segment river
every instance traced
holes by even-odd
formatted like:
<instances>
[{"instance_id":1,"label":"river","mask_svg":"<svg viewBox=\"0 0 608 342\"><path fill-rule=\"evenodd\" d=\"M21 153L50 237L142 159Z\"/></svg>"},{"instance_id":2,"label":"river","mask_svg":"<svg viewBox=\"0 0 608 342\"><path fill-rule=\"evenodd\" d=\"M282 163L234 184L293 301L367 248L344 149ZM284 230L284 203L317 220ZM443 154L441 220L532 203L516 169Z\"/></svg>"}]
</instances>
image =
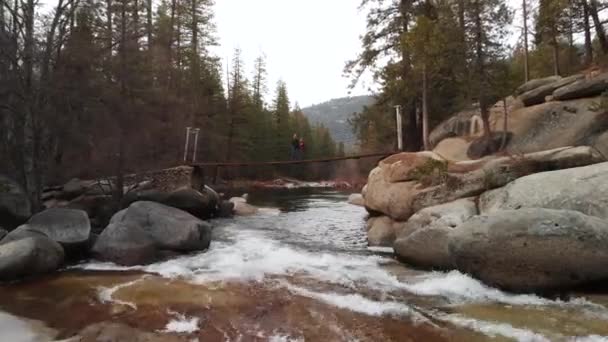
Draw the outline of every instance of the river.
<instances>
[{"instance_id":1,"label":"river","mask_svg":"<svg viewBox=\"0 0 608 342\"><path fill-rule=\"evenodd\" d=\"M563 299L549 299L531 295L510 294L494 289L458 272L430 272L414 270L396 262L387 250L368 250L364 225L365 210L346 203L347 195L339 192L311 190L250 194L250 202L266 208L257 216L214 221L214 238L209 251L180 257L148 266L127 268L93 261L77 265L44 278L0 286L0 341L41 341L71 337L85 326L102 321L116 321L157 333L183 336L187 341L485 341L608 341L608 296L599 294L571 294Z\"/></svg>"}]
</instances>

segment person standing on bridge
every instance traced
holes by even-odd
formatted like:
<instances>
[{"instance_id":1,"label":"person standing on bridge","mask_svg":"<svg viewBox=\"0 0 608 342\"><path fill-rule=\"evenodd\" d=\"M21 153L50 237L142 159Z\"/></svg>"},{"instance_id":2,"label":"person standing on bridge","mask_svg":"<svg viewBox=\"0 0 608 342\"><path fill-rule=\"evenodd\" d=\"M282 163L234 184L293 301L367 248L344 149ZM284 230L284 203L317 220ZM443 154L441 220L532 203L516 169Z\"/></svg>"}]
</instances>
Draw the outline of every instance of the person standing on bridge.
<instances>
[{"instance_id":1,"label":"person standing on bridge","mask_svg":"<svg viewBox=\"0 0 608 342\"><path fill-rule=\"evenodd\" d=\"M296 133L294 133L292 138L291 147L291 160L296 160L298 156L299 145L299 141L298 137Z\"/></svg>"},{"instance_id":2,"label":"person standing on bridge","mask_svg":"<svg viewBox=\"0 0 608 342\"><path fill-rule=\"evenodd\" d=\"M302 138L299 139L298 154L299 160L303 160L304 159L305 147L304 139Z\"/></svg>"}]
</instances>

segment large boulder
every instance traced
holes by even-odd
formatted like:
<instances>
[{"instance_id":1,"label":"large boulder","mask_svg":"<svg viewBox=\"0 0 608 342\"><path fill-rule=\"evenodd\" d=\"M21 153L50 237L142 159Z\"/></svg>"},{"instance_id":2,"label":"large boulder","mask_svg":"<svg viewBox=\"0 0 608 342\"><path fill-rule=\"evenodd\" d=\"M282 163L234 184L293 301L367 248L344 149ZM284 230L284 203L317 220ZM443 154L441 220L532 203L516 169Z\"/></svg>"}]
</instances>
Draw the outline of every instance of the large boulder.
<instances>
[{"instance_id":1,"label":"large boulder","mask_svg":"<svg viewBox=\"0 0 608 342\"><path fill-rule=\"evenodd\" d=\"M515 91L515 95L520 95L525 93L543 86L557 82L561 80L561 76L551 76L546 78L534 79L529 81L518 87Z\"/></svg>"},{"instance_id":2,"label":"large boulder","mask_svg":"<svg viewBox=\"0 0 608 342\"><path fill-rule=\"evenodd\" d=\"M0 224L8 228L13 228L26 221L31 216L32 212L31 206L28 195L18 183L7 177L0 175Z\"/></svg>"},{"instance_id":3,"label":"large boulder","mask_svg":"<svg viewBox=\"0 0 608 342\"><path fill-rule=\"evenodd\" d=\"M419 175L425 172L425 168L433 167L433 163L443 163L444 161L441 157L434 153L429 151L425 151L415 153L405 152L393 155L379 162L379 166L383 173L385 180L392 183L414 180L421 176Z\"/></svg>"},{"instance_id":4,"label":"large boulder","mask_svg":"<svg viewBox=\"0 0 608 342\"><path fill-rule=\"evenodd\" d=\"M109 225L101 234L97 239L92 249L92 253L95 258L100 260L113 262L117 264L129 266L149 264L156 260L158 253L156 246L156 242L138 225L133 225L121 222L116 222Z\"/></svg>"},{"instance_id":5,"label":"large boulder","mask_svg":"<svg viewBox=\"0 0 608 342\"><path fill-rule=\"evenodd\" d=\"M209 248L211 237L211 226L188 213L184 211L158 203L142 201L131 204L127 210L118 214L120 218L112 219L111 223L116 223L121 222L128 226L138 226L150 236L156 243L159 248L180 251L184 251L203 250Z\"/></svg>"},{"instance_id":6,"label":"large boulder","mask_svg":"<svg viewBox=\"0 0 608 342\"><path fill-rule=\"evenodd\" d=\"M585 78L585 76L581 74L577 74L572 76L561 79L557 81L546 84L526 92L520 95L519 98L525 106L530 106L540 104L544 102L546 97L552 95L554 91L558 89L566 86L573 83L581 80Z\"/></svg>"},{"instance_id":7,"label":"large boulder","mask_svg":"<svg viewBox=\"0 0 608 342\"><path fill-rule=\"evenodd\" d=\"M397 232L402 229L403 223L392 220L390 217L384 216L380 216L378 217L372 217L368 219L366 226L367 229L368 245L374 247L392 247L397 235Z\"/></svg>"},{"instance_id":8,"label":"large boulder","mask_svg":"<svg viewBox=\"0 0 608 342\"><path fill-rule=\"evenodd\" d=\"M217 215L219 199L219 196L213 189L206 187L200 192L193 189L180 189L169 194L162 203L169 206L183 210L199 218L206 219L213 217Z\"/></svg>"},{"instance_id":9,"label":"large boulder","mask_svg":"<svg viewBox=\"0 0 608 342\"><path fill-rule=\"evenodd\" d=\"M0 245L0 280L12 280L24 277L52 272L60 267L64 260L64 252L61 246L54 241L43 236L35 236L13 241Z\"/></svg>"},{"instance_id":10,"label":"large boulder","mask_svg":"<svg viewBox=\"0 0 608 342\"><path fill-rule=\"evenodd\" d=\"M520 156L488 158L480 161L471 161L449 164L446 169L439 168L432 171L418 181L392 183L385 181L381 168L376 168L370 173L366 190L364 194L365 204L369 210L379 212L399 221L406 221L415 213L425 208L467 197L477 196L489 190L501 187L518 178L534 173L550 170L555 170L593 164L602 161L602 157L595 149L588 147L575 147L573 148L563 148L524 155Z\"/></svg>"},{"instance_id":11,"label":"large boulder","mask_svg":"<svg viewBox=\"0 0 608 342\"><path fill-rule=\"evenodd\" d=\"M601 95L604 91L608 90L608 73L604 73L590 79L582 79L564 87L557 89L553 94L553 99L561 101L590 97Z\"/></svg>"},{"instance_id":12,"label":"large boulder","mask_svg":"<svg viewBox=\"0 0 608 342\"><path fill-rule=\"evenodd\" d=\"M394 252L400 260L418 267L434 269L452 269L453 265L448 250L448 236L451 231L470 218L478 213L476 204L474 199L468 198L423 209L414 215L407 221L394 244Z\"/></svg>"},{"instance_id":13,"label":"large boulder","mask_svg":"<svg viewBox=\"0 0 608 342\"><path fill-rule=\"evenodd\" d=\"M91 228L88 216L85 211L73 209L54 208L45 210L31 217L23 229L39 232L43 234L52 240L58 242L68 251L82 247L86 247L90 238Z\"/></svg>"},{"instance_id":14,"label":"large boulder","mask_svg":"<svg viewBox=\"0 0 608 342\"><path fill-rule=\"evenodd\" d=\"M482 195L479 202L481 213L488 214L502 210L529 208L542 208L575 210L588 215L608 219L608 199L605 195L608 191L608 162L588 166L548 172L539 173L520 178L502 188L487 192Z\"/></svg>"},{"instance_id":15,"label":"large boulder","mask_svg":"<svg viewBox=\"0 0 608 342\"><path fill-rule=\"evenodd\" d=\"M588 216L576 211L532 208L528 209L498 211L493 214L473 217L449 234L449 250L452 260L459 270L472 275L488 284L512 291L523 292L537 292L567 288L599 280L608 279L608 222L595 217Z\"/></svg>"},{"instance_id":16,"label":"large boulder","mask_svg":"<svg viewBox=\"0 0 608 342\"><path fill-rule=\"evenodd\" d=\"M0 242L8 233L9 232L5 230L1 228L0 228Z\"/></svg>"}]
</instances>

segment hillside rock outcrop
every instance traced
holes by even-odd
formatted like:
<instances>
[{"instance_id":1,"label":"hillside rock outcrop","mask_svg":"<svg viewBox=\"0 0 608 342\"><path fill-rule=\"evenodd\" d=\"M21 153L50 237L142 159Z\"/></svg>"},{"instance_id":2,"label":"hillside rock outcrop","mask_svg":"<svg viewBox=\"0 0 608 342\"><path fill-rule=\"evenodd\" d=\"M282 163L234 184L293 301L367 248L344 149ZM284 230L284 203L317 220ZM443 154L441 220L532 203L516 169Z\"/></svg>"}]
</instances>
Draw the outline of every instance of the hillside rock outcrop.
<instances>
[{"instance_id":1,"label":"hillside rock outcrop","mask_svg":"<svg viewBox=\"0 0 608 342\"><path fill-rule=\"evenodd\" d=\"M602 161L602 157L593 148L585 147L575 147L558 149L529 154L518 157L495 157L473 162L447 163L438 163L434 162L429 166L424 166L424 172L418 180L403 182L391 183L386 180L382 169L378 167L371 171L368 179L368 183L364 194L365 206L370 209L384 214L398 221L406 221L419 210L462 198L481 195L485 191L501 187L516 179L533 173L594 164Z\"/></svg>"},{"instance_id":2,"label":"hillside rock outcrop","mask_svg":"<svg viewBox=\"0 0 608 342\"><path fill-rule=\"evenodd\" d=\"M583 167L533 174L516 180L502 188L486 192L480 198L479 203L481 214L489 214L503 210L515 210L525 208L541 208L574 210L592 216L608 220L608 199L605 194L608 193L608 162Z\"/></svg>"},{"instance_id":3,"label":"hillside rock outcrop","mask_svg":"<svg viewBox=\"0 0 608 342\"><path fill-rule=\"evenodd\" d=\"M474 276L488 284L512 291L534 292L566 288L608 278L608 270L605 266L608 262L608 222L576 211L533 208L498 211L491 214L473 217L450 233L448 246L452 260L458 269Z\"/></svg>"}]
</instances>

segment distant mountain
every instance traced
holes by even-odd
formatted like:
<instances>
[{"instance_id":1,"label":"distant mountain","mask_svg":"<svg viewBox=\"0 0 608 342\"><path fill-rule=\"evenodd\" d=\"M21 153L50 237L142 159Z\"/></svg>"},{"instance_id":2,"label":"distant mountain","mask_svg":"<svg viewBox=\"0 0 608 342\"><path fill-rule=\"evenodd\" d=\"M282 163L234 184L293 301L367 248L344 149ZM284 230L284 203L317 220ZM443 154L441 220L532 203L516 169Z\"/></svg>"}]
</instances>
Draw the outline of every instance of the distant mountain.
<instances>
[{"instance_id":1,"label":"distant mountain","mask_svg":"<svg viewBox=\"0 0 608 342\"><path fill-rule=\"evenodd\" d=\"M356 112L361 112L364 106L368 106L374 103L374 98L371 96L356 96L354 97L347 97L335 99L319 104L304 108L302 110L312 124L321 123L328 127L333 137L336 142L343 142L347 148L353 146L356 142L352 129L347 120Z\"/></svg>"}]
</instances>

